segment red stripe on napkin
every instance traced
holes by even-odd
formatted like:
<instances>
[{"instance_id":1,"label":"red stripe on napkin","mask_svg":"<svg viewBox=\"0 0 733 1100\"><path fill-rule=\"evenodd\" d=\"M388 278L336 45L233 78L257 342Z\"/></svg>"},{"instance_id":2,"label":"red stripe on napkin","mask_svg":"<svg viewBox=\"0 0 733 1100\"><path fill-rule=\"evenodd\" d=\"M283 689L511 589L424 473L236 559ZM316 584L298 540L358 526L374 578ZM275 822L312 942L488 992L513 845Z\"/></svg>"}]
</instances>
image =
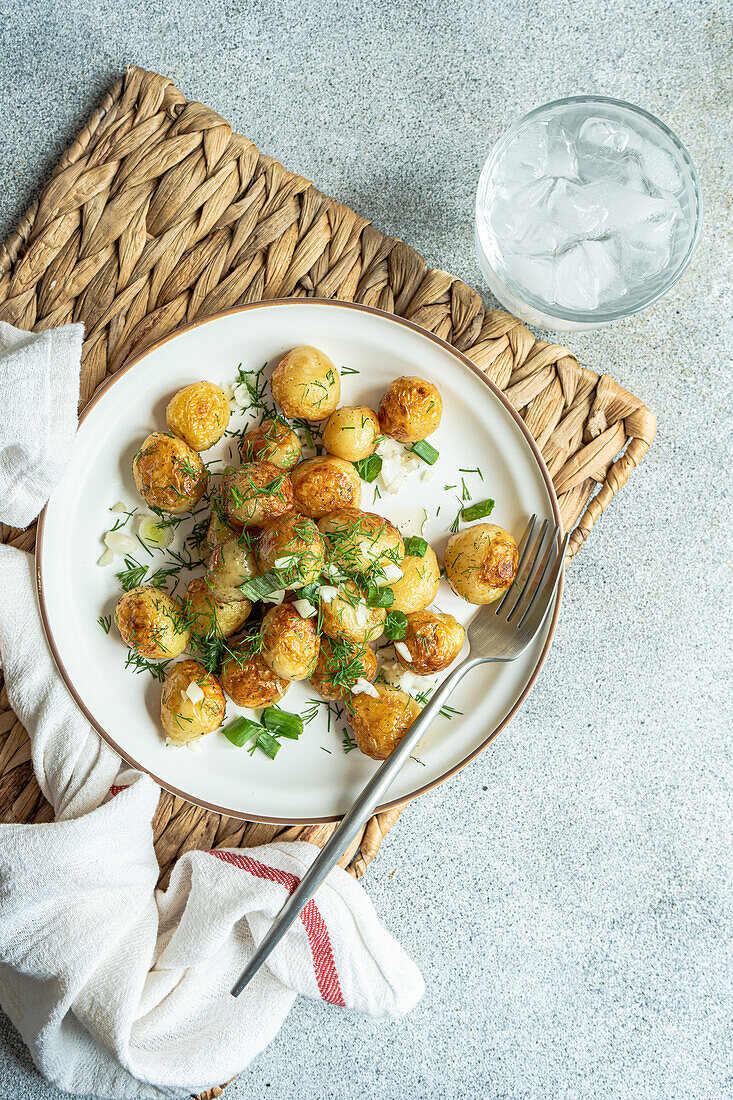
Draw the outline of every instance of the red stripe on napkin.
<instances>
[{"instance_id":1,"label":"red stripe on napkin","mask_svg":"<svg viewBox=\"0 0 733 1100\"><path fill-rule=\"evenodd\" d=\"M109 790L110 798L115 796L122 791L126 789L128 785L112 785Z\"/></svg>"},{"instance_id":2,"label":"red stripe on napkin","mask_svg":"<svg viewBox=\"0 0 733 1100\"><path fill-rule=\"evenodd\" d=\"M318 988L322 998L328 1003L346 1008L339 981L327 926L312 898L304 908L300 916L307 935L311 951ZM240 868L259 878L275 882L283 886L291 895L301 880L292 874L264 864L241 853L235 853L231 851L209 850L209 853L224 861Z\"/></svg>"}]
</instances>

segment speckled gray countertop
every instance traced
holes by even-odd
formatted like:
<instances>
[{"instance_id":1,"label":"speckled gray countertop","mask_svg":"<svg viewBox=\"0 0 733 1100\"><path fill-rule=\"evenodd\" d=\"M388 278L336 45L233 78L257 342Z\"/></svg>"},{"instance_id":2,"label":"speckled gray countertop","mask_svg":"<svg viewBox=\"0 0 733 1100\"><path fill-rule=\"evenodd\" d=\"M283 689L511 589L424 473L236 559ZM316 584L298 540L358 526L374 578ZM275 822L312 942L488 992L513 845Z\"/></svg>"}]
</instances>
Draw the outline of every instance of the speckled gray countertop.
<instances>
[{"instance_id":1,"label":"speckled gray countertop","mask_svg":"<svg viewBox=\"0 0 733 1100\"><path fill-rule=\"evenodd\" d=\"M265 1096L288 1100L419 1097L485 1097L494 1100L722 1100L733 1095L730 683L731 226L730 213L731 10L726 4L683 0L654 5L614 0L455 0L451 3L345 0L197 0L191 3L0 0L1 86L0 219L8 232L107 86L128 61L168 74L186 94L217 109L262 149L421 251L429 262L482 287L472 245L472 202L479 168L494 139L517 115L565 93L600 92L631 100L664 118L685 142L700 170L706 205L704 237L690 271L655 310L605 330L573 335L567 341L587 366L611 373L657 412L660 432L648 458L604 516L570 572L556 641L541 678L517 719L475 764L411 806L389 835L364 884L384 920L421 967L428 991L417 1009L402 1022L370 1021L300 1001L274 1044L225 1092L228 1100ZM62 1096L38 1076L12 1027L0 1018L0 1098L48 1100Z\"/></svg>"}]
</instances>

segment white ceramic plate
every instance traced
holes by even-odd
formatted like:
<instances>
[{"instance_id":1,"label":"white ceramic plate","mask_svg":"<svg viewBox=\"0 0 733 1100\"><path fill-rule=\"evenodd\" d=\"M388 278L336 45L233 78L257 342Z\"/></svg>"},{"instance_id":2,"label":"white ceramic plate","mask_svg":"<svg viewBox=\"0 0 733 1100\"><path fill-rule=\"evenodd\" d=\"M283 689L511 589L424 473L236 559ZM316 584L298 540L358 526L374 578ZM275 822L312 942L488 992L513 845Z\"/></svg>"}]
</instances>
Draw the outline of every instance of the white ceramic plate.
<instances>
[{"instance_id":1,"label":"white ceramic plate","mask_svg":"<svg viewBox=\"0 0 733 1100\"><path fill-rule=\"evenodd\" d=\"M443 421L431 440L441 453L430 483L413 474L405 490L372 503L373 487L364 485L362 508L382 512L398 524L411 523L428 511L424 533L441 557L458 506L453 488L464 477L474 499L493 497L497 502L491 519L519 537L531 512L560 522L549 475L525 426L502 396L467 359L443 341L397 317L351 304L311 300L284 300L255 304L190 326L145 352L112 378L83 414L67 472L43 513L38 536L38 579L41 608L49 643L70 691L95 728L130 764L151 774L164 787L190 801L232 816L297 824L334 819L345 812L377 765L357 751L342 752L342 724L328 732L323 708L298 742L285 742L275 761L233 746L220 732L205 737L198 752L164 746L158 719L160 683L123 667L126 650L114 627L106 637L96 620L112 612L119 593L115 567L98 567L103 535L117 517L108 509L119 500L140 507L131 472L131 458L148 432L165 428L165 405L176 390L202 377L225 386L236 379L238 363L254 370L299 343L320 346L337 364L360 372L342 377L342 403L364 403L376 409L381 394L396 376L415 373L438 384L444 400ZM478 668L465 678L450 701L464 716L436 721L420 746L419 762L410 760L390 791L390 806L431 788L473 758L507 722L528 692L545 657L557 617L557 606L542 634L517 661ZM444 581L435 604L467 623L477 610L455 596ZM292 686L282 705L300 711L315 694L305 683ZM204 457L226 457L229 444L226 439ZM227 722L241 712L228 700ZM458 470L479 467L485 480Z\"/></svg>"}]
</instances>

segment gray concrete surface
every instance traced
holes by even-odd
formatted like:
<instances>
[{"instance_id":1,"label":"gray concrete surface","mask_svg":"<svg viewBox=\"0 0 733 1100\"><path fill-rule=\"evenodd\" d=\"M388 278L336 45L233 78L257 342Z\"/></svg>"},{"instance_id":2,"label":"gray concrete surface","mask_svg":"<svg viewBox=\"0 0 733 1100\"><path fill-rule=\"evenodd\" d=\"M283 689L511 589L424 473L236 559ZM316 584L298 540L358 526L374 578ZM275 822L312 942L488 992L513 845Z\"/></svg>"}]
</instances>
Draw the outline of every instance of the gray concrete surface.
<instances>
[{"instance_id":1,"label":"gray concrete surface","mask_svg":"<svg viewBox=\"0 0 733 1100\"><path fill-rule=\"evenodd\" d=\"M385 921L420 965L428 986L423 1002L403 1023L376 1022L299 1002L273 1046L226 1092L228 1097L314 1098L481 1097L512 1100L722 1100L733 1095L731 1020L730 489L731 226L727 204L730 193L731 9L722 3L671 0L663 5L600 0L392 2L198 0L189 4L0 0L1 84L0 220L8 231L106 86L129 60L168 73L189 96L211 104L267 151L422 251L430 263L482 285L472 249L471 208L477 173L492 142L510 121L533 106L567 93L602 92L635 101L665 119L685 141L700 170L706 201L705 235L690 272L654 311L605 330L573 336L569 342L588 366L611 372L659 414L659 434L651 455L603 519L569 575L557 640L540 681L517 720L481 759L409 809L390 835L365 885ZM0 1025L0 1097L47 1100L61 1095L38 1077L8 1022Z\"/></svg>"}]
</instances>

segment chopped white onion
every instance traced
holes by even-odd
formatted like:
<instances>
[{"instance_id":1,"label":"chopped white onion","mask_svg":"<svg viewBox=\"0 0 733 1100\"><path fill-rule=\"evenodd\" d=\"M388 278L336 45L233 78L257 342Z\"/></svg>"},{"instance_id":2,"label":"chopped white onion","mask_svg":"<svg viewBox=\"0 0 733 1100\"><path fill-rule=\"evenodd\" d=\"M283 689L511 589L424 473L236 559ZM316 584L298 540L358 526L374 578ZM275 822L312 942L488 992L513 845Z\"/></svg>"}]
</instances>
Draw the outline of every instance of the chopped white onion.
<instances>
[{"instance_id":1,"label":"chopped white onion","mask_svg":"<svg viewBox=\"0 0 733 1100\"><path fill-rule=\"evenodd\" d=\"M312 617L317 613L316 607L308 600L304 598L293 601L293 605L301 617L305 619Z\"/></svg>"},{"instance_id":2,"label":"chopped white onion","mask_svg":"<svg viewBox=\"0 0 733 1100\"><path fill-rule=\"evenodd\" d=\"M404 575L403 571L394 563L387 563L383 568L383 580L387 583L392 583L401 579Z\"/></svg>"},{"instance_id":3,"label":"chopped white onion","mask_svg":"<svg viewBox=\"0 0 733 1100\"><path fill-rule=\"evenodd\" d=\"M409 693L414 688L416 681L416 677L408 671L405 671L400 681L400 686L405 692Z\"/></svg>"},{"instance_id":4,"label":"chopped white onion","mask_svg":"<svg viewBox=\"0 0 733 1100\"><path fill-rule=\"evenodd\" d=\"M110 508L110 511L116 513L125 513L128 511L127 507L124 502L118 501L115 505Z\"/></svg>"},{"instance_id":5,"label":"chopped white onion","mask_svg":"<svg viewBox=\"0 0 733 1100\"><path fill-rule=\"evenodd\" d=\"M338 588L331 586L321 586L319 593L321 600L325 603L329 604L338 598Z\"/></svg>"},{"instance_id":6,"label":"chopped white onion","mask_svg":"<svg viewBox=\"0 0 733 1100\"><path fill-rule=\"evenodd\" d=\"M185 693L194 706L202 702L205 697L205 695L199 684L194 681L191 681L188 686Z\"/></svg>"},{"instance_id":7,"label":"chopped white onion","mask_svg":"<svg viewBox=\"0 0 733 1100\"><path fill-rule=\"evenodd\" d=\"M274 591L267 595L261 596L262 602L278 605L283 603L285 595L285 589Z\"/></svg>"},{"instance_id":8,"label":"chopped white onion","mask_svg":"<svg viewBox=\"0 0 733 1100\"><path fill-rule=\"evenodd\" d=\"M433 466L426 466L422 472L421 476L421 480L426 483L431 482L434 478L435 474L435 470Z\"/></svg>"},{"instance_id":9,"label":"chopped white onion","mask_svg":"<svg viewBox=\"0 0 733 1100\"><path fill-rule=\"evenodd\" d=\"M379 693L372 683L364 678L358 678L351 689L352 694L365 694L375 698L379 698Z\"/></svg>"},{"instance_id":10,"label":"chopped white onion","mask_svg":"<svg viewBox=\"0 0 733 1100\"><path fill-rule=\"evenodd\" d=\"M363 628L367 626L370 620L370 614L369 609L364 601L359 601L354 607L354 615L357 625Z\"/></svg>"},{"instance_id":11,"label":"chopped white onion","mask_svg":"<svg viewBox=\"0 0 733 1100\"><path fill-rule=\"evenodd\" d=\"M199 738L187 741L186 746L187 749L193 752L200 752L204 750L203 738L199 736Z\"/></svg>"},{"instance_id":12,"label":"chopped white onion","mask_svg":"<svg viewBox=\"0 0 733 1100\"><path fill-rule=\"evenodd\" d=\"M249 391L245 383L240 383L235 385L232 391L232 398L237 405L243 407L249 404L250 400Z\"/></svg>"},{"instance_id":13,"label":"chopped white onion","mask_svg":"<svg viewBox=\"0 0 733 1100\"><path fill-rule=\"evenodd\" d=\"M400 641L395 643L395 650L407 663L411 664L413 663L413 659L407 646L404 642Z\"/></svg>"},{"instance_id":14,"label":"chopped white onion","mask_svg":"<svg viewBox=\"0 0 733 1100\"><path fill-rule=\"evenodd\" d=\"M115 559L115 555L111 549L107 548L102 554L98 560L97 564L101 566L108 566L113 563Z\"/></svg>"},{"instance_id":15,"label":"chopped white onion","mask_svg":"<svg viewBox=\"0 0 733 1100\"><path fill-rule=\"evenodd\" d=\"M156 548L163 550L168 548L173 540L174 532L172 526L161 526L152 516L142 516L139 521L138 528L138 534L142 541Z\"/></svg>"},{"instance_id":16,"label":"chopped white onion","mask_svg":"<svg viewBox=\"0 0 733 1100\"><path fill-rule=\"evenodd\" d=\"M103 540L108 549L117 554L126 554L135 552L138 548L138 544L132 536L120 530L115 531L110 531L106 533Z\"/></svg>"},{"instance_id":17,"label":"chopped white onion","mask_svg":"<svg viewBox=\"0 0 733 1100\"><path fill-rule=\"evenodd\" d=\"M298 559L296 554L289 555L277 558L274 563L274 568L277 570L285 570L296 564Z\"/></svg>"}]
</instances>

